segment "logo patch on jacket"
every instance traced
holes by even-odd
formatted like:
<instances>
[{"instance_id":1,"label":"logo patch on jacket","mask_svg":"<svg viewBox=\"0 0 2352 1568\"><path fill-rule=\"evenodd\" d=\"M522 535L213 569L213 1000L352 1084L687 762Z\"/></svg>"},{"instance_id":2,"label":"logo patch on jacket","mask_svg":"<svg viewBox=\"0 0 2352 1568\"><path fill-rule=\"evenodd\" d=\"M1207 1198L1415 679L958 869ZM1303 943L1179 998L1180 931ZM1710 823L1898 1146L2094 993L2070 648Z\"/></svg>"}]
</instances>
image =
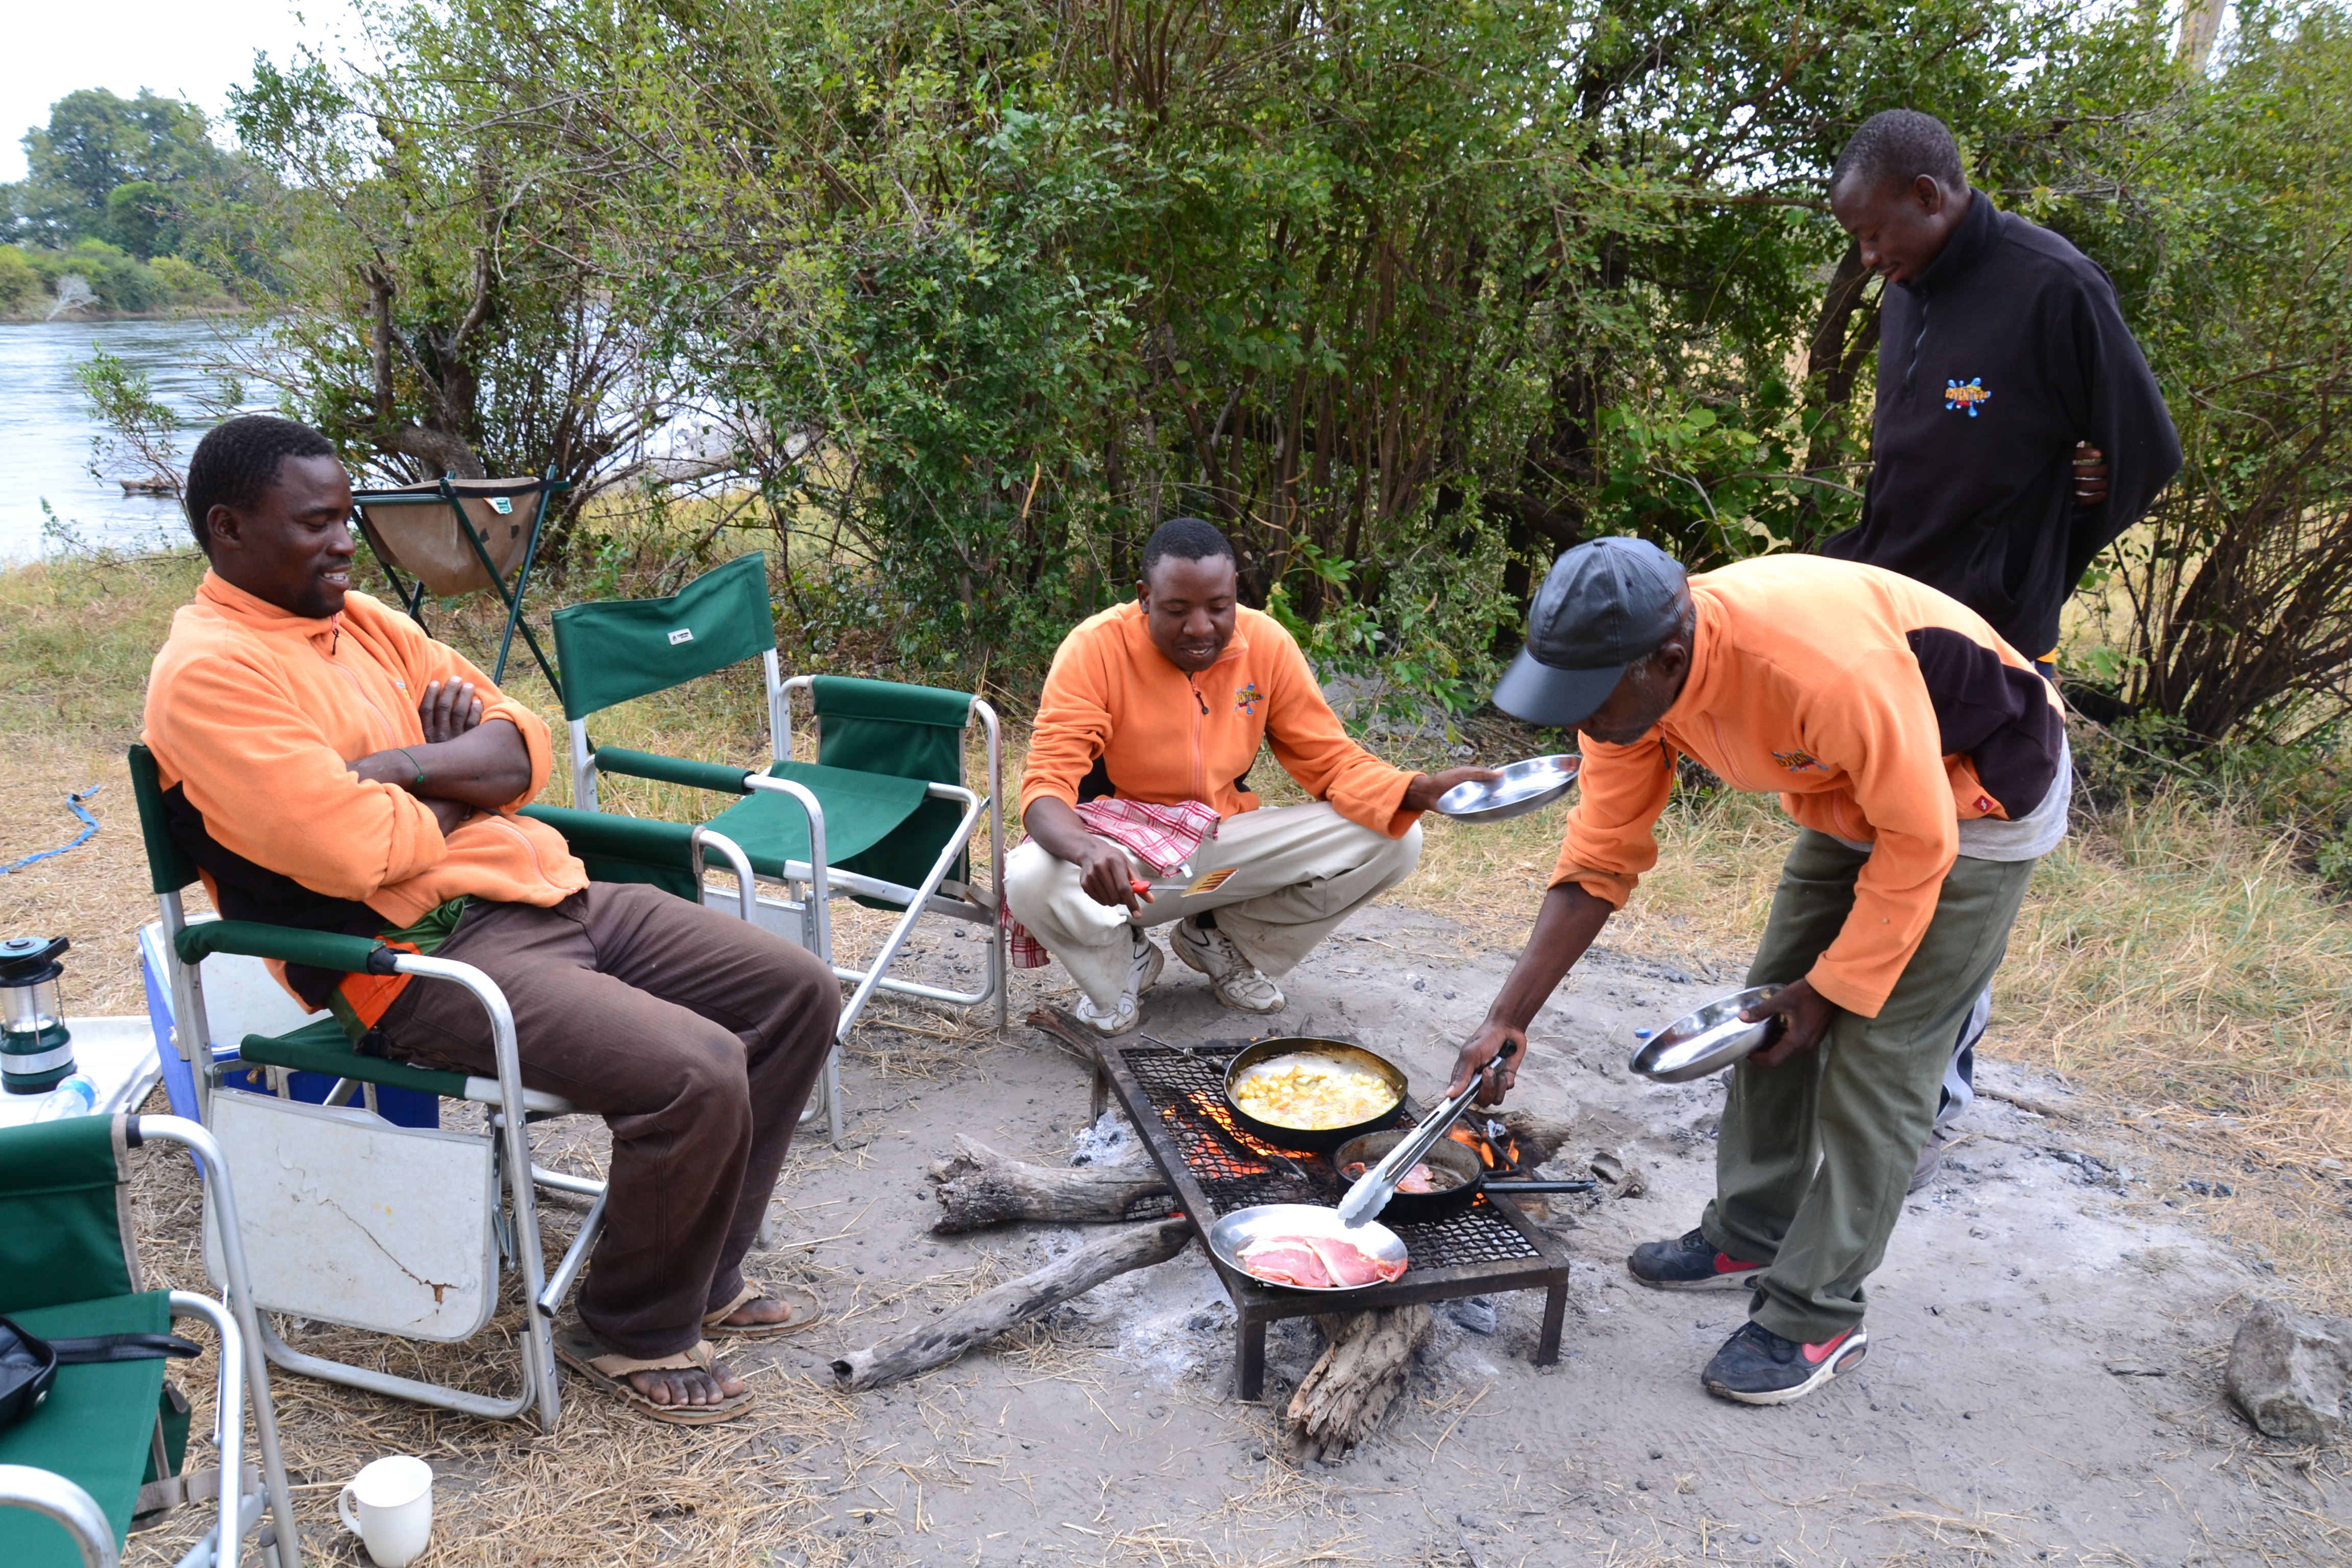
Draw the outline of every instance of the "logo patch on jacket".
<instances>
[{"instance_id":1,"label":"logo patch on jacket","mask_svg":"<svg viewBox=\"0 0 2352 1568\"><path fill-rule=\"evenodd\" d=\"M1952 411L1965 411L1969 418L1977 417L1982 405L1990 400L1991 393L1983 386L1980 375L1965 384L1956 380L1948 380L1945 398L1946 408Z\"/></svg>"},{"instance_id":2,"label":"logo patch on jacket","mask_svg":"<svg viewBox=\"0 0 2352 1568\"><path fill-rule=\"evenodd\" d=\"M1234 689L1234 706L1237 710L1246 715L1254 716L1257 706L1264 699L1256 683L1253 680L1243 687Z\"/></svg>"},{"instance_id":3,"label":"logo patch on jacket","mask_svg":"<svg viewBox=\"0 0 2352 1568\"><path fill-rule=\"evenodd\" d=\"M1822 763L1809 752L1801 749L1792 749L1788 751L1775 751L1770 753L1776 762L1785 769L1792 773L1800 773L1810 769L1830 772L1826 764Z\"/></svg>"}]
</instances>

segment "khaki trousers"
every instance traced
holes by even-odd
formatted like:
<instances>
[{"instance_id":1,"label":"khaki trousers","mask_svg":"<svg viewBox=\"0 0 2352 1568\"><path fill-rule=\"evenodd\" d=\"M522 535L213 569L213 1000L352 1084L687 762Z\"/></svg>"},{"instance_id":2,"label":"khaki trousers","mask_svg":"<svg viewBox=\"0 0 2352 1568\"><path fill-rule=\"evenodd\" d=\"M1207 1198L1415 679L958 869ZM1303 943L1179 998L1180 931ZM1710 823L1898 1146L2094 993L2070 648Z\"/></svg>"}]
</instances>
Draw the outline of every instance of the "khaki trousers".
<instances>
[{"instance_id":1,"label":"khaki trousers","mask_svg":"<svg viewBox=\"0 0 2352 1568\"><path fill-rule=\"evenodd\" d=\"M581 1317L606 1351L651 1360L690 1349L702 1336L702 1316L729 1303L741 1287L740 1263L762 1218L800 1112L832 1045L841 993L829 967L785 939L647 885L595 883L551 908L477 900L436 956L476 965L502 988L515 1018L523 1083L604 1116L613 1135L606 1220L579 1296ZM415 982L379 1022L395 1058L422 1066L494 1076L488 1020L471 994L455 984Z\"/></svg>"},{"instance_id":2,"label":"khaki trousers","mask_svg":"<svg viewBox=\"0 0 2352 1568\"><path fill-rule=\"evenodd\" d=\"M1286 973L1349 916L1407 876L1417 863L1423 837L1417 824L1397 839L1349 821L1326 802L1240 813L1224 818L1214 839L1204 841L1191 861L1195 877L1233 867L1236 873L1213 892L1185 899L1162 891L1131 921L1124 907L1097 904L1080 886L1078 867L1053 856L1034 840L1024 841L1008 857L1003 889L1013 915L1049 950L1098 1008L1114 1008L1131 972L1132 926L1151 926L1207 910L1216 910L1216 923L1262 973L1276 978ZM1155 875L1128 853L1139 879Z\"/></svg>"},{"instance_id":3,"label":"khaki trousers","mask_svg":"<svg viewBox=\"0 0 2352 1568\"><path fill-rule=\"evenodd\" d=\"M1997 971L2035 863L1960 858L1947 875L1929 928L1880 1013L1871 1019L1840 1010L1822 1044L1771 1068L1743 1062L1734 1069L1718 1133L1717 1193L1699 1226L1709 1243L1736 1258L1769 1265L1757 1282L1751 1319L1782 1338L1818 1344L1861 1321L1866 1303L1864 1282L1881 1262L1921 1150L1929 1135L1956 1034ZM1748 984L1785 984L1802 977L1843 927L1866 855L1806 828L1788 857Z\"/></svg>"}]
</instances>

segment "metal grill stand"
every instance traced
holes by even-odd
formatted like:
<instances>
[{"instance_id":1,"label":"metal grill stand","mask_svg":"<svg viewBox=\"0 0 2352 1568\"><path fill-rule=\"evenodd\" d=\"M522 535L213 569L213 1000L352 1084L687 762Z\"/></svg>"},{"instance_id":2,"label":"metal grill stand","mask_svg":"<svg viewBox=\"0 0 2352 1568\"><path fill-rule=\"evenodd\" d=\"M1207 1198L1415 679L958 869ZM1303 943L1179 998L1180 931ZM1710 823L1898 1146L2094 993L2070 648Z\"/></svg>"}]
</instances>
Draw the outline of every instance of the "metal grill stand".
<instances>
[{"instance_id":1,"label":"metal grill stand","mask_svg":"<svg viewBox=\"0 0 2352 1568\"><path fill-rule=\"evenodd\" d=\"M1250 1041L1217 1041L1189 1047L1102 1044L1101 1069L1196 1231L1203 1236L1214 1219L1236 1209L1276 1202L1336 1206L1343 1187L1328 1156L1287 1150L1288 1163L1255 1153L1248 1135L1228 1123L1223 1087L1226 1066ZM1391 1226L1407 1245L1412 1267L1399 1281L1335 1297L1268 1286L1210 1257L1238 1313L1235 1391L1245 1401L1263 1396L1265 1327L1277 1319L1370 1310L1518 1289L1543 1289L1548 1294L1535 1364L1556 1363L1566 1307L1569 1268L1565 1253L1510 1202L1489 1190L1466 1212L1440 1223ZM1408 1128L1422 1112L1409 1099L1401 1109L1396 1126Z\"/></svg>"}]
</instances>

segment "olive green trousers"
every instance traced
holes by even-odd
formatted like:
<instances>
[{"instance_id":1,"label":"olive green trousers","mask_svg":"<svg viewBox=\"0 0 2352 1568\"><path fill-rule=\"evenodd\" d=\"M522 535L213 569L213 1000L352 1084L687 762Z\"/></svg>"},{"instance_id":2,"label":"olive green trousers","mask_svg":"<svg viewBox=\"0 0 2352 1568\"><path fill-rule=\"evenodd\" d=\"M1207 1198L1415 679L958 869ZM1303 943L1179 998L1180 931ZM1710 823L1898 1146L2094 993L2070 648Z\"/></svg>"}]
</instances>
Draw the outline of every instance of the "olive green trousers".
<instances>
[{"instance_id":1,"label":"olive green trousers","mask_svg":"<svg viewBox=\"0 0 2352 1568\"><path fill-rule=\"evenodd\" d=\"M1875 1018L1838 1010L1822 1044L1771 1068L1743 1062L1733 1072L1718 1135L1717 1194L1700 1220L1706 1240L1735 1258L1769 1266L1758 1279L1750 1317L1774 1334L1818 1344L1862 1321L1866 1303L1864 1282L1881 1261L1937 1109L1940 1085L1959 1026L2000 965L2035 863L1960 858L1947 875L1930 926ZM1785 862L1761 946L1748 976L1750 986L1801 979L1840 932L1853 906L1855 879L1869 856L1806 828Z\"/></svg>"}]
</instances>

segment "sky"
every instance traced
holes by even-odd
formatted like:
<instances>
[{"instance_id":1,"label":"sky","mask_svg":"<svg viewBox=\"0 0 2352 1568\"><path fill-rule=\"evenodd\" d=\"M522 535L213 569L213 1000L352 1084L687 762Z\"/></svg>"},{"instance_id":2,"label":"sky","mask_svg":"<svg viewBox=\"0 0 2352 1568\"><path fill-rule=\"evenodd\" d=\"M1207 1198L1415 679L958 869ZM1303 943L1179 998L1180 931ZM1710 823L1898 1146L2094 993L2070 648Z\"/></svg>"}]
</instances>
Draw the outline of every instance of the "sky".
<instances>
[{"instance_id":1,"label":"sky","mask_svg":"<svg viewBox=\"0 0 2352 1568\"><path fill-rule=\"evenodd\" d=\"M49 105L78 88L103 87L128 98L143 87L193 102L217 121L226 110L228 89L247 79L256 49L284 64L301 41L324 41L348 24L341 0L122 0L86 10L78 5L40 0L12 10L6 60L0 64L0 182L20 181L26 173L21 137L29 127L47 124ZM216 125L215 140L226 143L233 135Z\"/></svg>"}]
</instances>

